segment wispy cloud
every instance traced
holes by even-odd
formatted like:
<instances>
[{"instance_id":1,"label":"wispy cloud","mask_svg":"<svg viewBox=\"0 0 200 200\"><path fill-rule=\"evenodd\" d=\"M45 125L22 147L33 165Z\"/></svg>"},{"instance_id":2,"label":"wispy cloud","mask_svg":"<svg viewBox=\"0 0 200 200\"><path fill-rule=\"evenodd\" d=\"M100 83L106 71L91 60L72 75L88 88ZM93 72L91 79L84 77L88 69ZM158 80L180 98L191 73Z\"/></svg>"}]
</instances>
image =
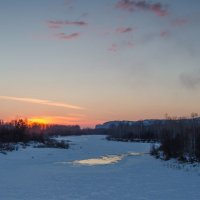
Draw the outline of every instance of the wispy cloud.
<instances>
[{"instance_id":1,"label":"wispy cloud","mask_svg":"<svg viewBox=\"0 0 200 200\"><path fill-rule=\"evenodd\" d=\"M39 104L44 105L57 107L61 107L69 109L81 110L85 108L74 105L58 102L56 102L48 100L37 99L31 98L23 98L19 97L5 96L0 96L0 99L6 100L19 101L28 103Z\"/></svg>"},{"instance_id":2,"label":"wispy cloud","mask_svg":"<svg viewBox=\"0 0 200 200\"><path fill-rule=\"evenodd\" d=\"M112 52L116 52L121 49L132 48L134 47L134 43L131 41L124 41L124 42L116 44L117 43L113 43L108 49L108 51Z\"/></svg>"},{"instance_id":3,"label":"wispy cloud","mask_svg":"<svg viewBox=\"0 0 200 200\"><path fill-rule=\"evenodd\" d=\"M80 33L64 34L66 33L59 33L54 36L58 39L65 40L69 40L77 38L80 36Z\"/></svg>"},{"instance_id":4,"label":"wispy cloud","mask_svg":"<svg viewBox=\"0 0 200 200\"><path fill-rule=\"evenodd\" d=\"M71 21L55 20L48 20L47 22L47 26L50 28L61 28L61 27L70 25L77 26L87 26L88 24L87 22L83 21Z\"/></svg>"},{"instance_id":5,"label":"wispy cloud","mask_svg":"<svg viewBox=\"0 0 200 200\"><path fill-rule=\"evenodd\" d=\"M116 29L116 32L119 33L125 33L132 32L134 29L130 27L120 27Z\"/></svg>"},{"instance_id":6,"label":"wispy cloud","mask_svg":"<svg viewBox=\"0 0 200 200\"><path fill-rule=\"evenodd\" d=\"M160 34L161 37L167 37L169 34L169 32L167 31L161 31Z\"/></svg>"},{"instance_id":7,"label":"wispy cloud","mask_svg":"<svg viewBox=\"0 0 200 200\"><path fill-rule=\"evenodd\" d=\"M107 49L112 52L116 52L118 49L118 45L117 44L113 44Z\"/></svg>"},{"instance_id":8,"label":"wispy cloud","mask_svg":"<svg viewBox=\"0 0 200 200\"><path fill-rule=\"evenodd\" d=\"M128 11L133 12L133 11L142 10L150 11L154 13L159 16L164 16L168 15L168 13L166 7L160 3L154 3L148 2L145 0L119 0L117 4L116 5L117 8Z\"/></svg>"}]
</instances>

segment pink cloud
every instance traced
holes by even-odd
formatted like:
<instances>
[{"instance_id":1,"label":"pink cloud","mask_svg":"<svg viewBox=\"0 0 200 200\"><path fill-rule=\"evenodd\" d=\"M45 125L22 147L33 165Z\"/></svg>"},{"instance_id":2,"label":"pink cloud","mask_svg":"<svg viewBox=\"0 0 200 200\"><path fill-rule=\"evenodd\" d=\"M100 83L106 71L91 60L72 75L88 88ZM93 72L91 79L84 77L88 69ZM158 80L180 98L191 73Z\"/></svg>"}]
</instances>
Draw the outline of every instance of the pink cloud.
<instances>
[{"instance_id":1,"label":"pink cloud","mask_svg":"<svg viewBox=\"0 0 200 200\"><path fill-rule=\"evenodd\" d=\"M107 50L114 52L116 52L118 49L118 45L116 44L112 44L110 48Z\"/></svg>"},{"instance_id":2,"label":"pink cloud","mask_svg":"<svg viewBox=\"0 0 200 200\"><path fill-rule=\"evenodd\" d=\"M114 43L107 49L112 52L116 52L120 49L133 48L134 47L134 43L130 41L126 41L120 44L116 44Z\"/></svg>"},{"instance_id":3,"label":"pink cloud","mask_svg":"<svg viewBox=\"0 0 200 200\"><path fill-rule=\"evenodd\" d=\"M164 8L163 7L161 3L156 3L149 6L150 11L151 10L156 14L159 16L162 16L160 17L168 15L168 13L166 9Z\"/></svg>"},{"instance_id":4,"label":"pink cloud","mask_svg":"<svg viewBox=\"0 0 200 200\"><path fill-rule=\"evenodd\" d=\"M168 13L165 7L160 3L154 3L148 2L145 0L119 0L117 4L116 5L117 8L128 11L132 12L136 10L145 10L154 12L156 15L161 16L166 16Z\"/></svg>"},{"instance_id":5,"label":"pink cloud","mask_svg":"<svg viewBox=\"0 0 200 200\"><path fill-rule=\"evenodd\" d=\"M65 40L71 40L79 37L80 35L80 33L64 34L66 33L59 33L54 36L58 39Z\"/></svg>"},{"instance_id":6,"label":"pink cloud","mask_svg":"<svg viewBox=\"0 0 200 200\"><path fill-rule=\"evenodd\" d=\"M169 35L169 32L167 31L161 31L160 34L161 37L165 37Z\"/></svg>"},{"instance_id":7,"label":"pink cloud","mask_svg":"<svg viewBox=\"0 0 200 200\"><path fill-rule=\"evenodd\" d=\"M125 28L126 27L120 27L116 29L116 32L119 33L126 33L131 32L135 29L129 27Z\"/></svg>"},{"instance_id":8,"label":"pink cloud","mask_svg":"<svg viewBox=\"0 0 200 200\"><path fill-rule=\"evenodd\" d=\"M56 20L58 21L54 20L50 20L46 22L48 23L47 24L49 28L62 28L60 27L69 25L80 26L86 26L89 24L83 21L68 21Z\"/></svg>"}]
</instances>

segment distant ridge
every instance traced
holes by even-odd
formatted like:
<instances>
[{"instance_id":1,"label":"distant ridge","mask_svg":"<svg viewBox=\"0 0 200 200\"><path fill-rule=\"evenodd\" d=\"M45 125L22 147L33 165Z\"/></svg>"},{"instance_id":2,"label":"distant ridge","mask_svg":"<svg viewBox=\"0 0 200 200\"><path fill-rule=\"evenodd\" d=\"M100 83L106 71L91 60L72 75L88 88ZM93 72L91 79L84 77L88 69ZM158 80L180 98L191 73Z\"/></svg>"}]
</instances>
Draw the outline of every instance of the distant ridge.
<instances>
[{"instance_id":1,"label":"distant ridge","mask_svg":"<svg viewBox=\"0 0 200 200\"><path fill-rule=\"evenodd\" d=\"M96 125L95 129L107 129L115 127L119 127L120 125L137 126L141 125L145 126L158 125L158 124L162 125L170 121L172 119L168 118L170 119L148 119L135 121L121 120L122 121L118 120L105 122L106 123ZM200 124L200 117L195 117L193 118L182 118L173 119L173 121L185 120L183 121L186 123L190 123L194 118L196 122L196 123Z\"/></svg>"},{"instance_id":2,"label":"distant ridge","mask_svg":"<svg viewBox=\"0 0 200 200\"><path fill-rule=\"evenodd\" d=\"M96 125L95 129L108 129L113 127L117 127L121 125L127 125L131 126L136 125L134 126L138 125L142 125L141 124L145 126L147 126L157 124L162 124L166 123L167 120L163 119L146 119L146 120L130 121L123 120L121 121L115 120L117 121L109 121L102 124L100 124Z\"/></svg>"}]
</instances>

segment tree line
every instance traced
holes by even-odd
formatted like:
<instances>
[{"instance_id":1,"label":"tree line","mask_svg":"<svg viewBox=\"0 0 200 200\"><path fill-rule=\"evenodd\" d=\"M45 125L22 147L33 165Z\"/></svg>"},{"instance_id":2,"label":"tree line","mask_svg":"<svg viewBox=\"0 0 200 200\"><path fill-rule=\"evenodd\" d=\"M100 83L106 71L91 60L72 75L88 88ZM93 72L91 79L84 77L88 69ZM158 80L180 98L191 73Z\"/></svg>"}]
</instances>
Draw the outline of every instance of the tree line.
<instances>
[{"instance_id":1,"label":"tree line","mask_svg":"<svg viewBox=\"0 0 200 200\"><path fill-rule=\"evenodd\" d=\"M29 125L27 121L28 120L20 119L16 119L18 120L13 120L9 122L3 122L1 119L0 124L0 142L3 143L13 143L22 142L27 143L25 142L33 141L44 142L45 138L45 134L43 134L43 126L42 126L38 124Z\"/></svg>"},{"instance_id":2,"label":"tree line","mask_svg":"<svg viewBox=\"0 0 200 200\"><path fill-rule=\"evenodd\" d=\"M60 132L62 136L62 134L65 135L70 135L74 133L80 129L80 127L78 126L64 126L48 125L44 125L36 123L29 124L27 120L21 119L16 119L18 120L13 120L9 122L5 122L2 120L0 120L0 153L6 151L10 151L15 150L15 145L12 144L21 143L27 145L30 141L36 142L41 144L34 146L36 147L43 147L64 148L68 148L69 146L70 145L63 141L58 141L54 139L52 139L52 136L59 135Z\"/></svg>"},{"instance_id":3,"label":"tree line","mask_svg":"<svg viewBox=\"0 0 200 200\"><path fill-rule=\"evenodd\" d=\"M31 123L31 124L25 119L17 119L9 122L5 122L2 120L0 120L0 143L15 143L22 142L26 143L30 141L44 142L47 138L51 138L55 136L62 136L81 135L82 135L103 134L101 130L96 130L88 128L82 129L81 129L79 125L65 125L47 124L47 125L36 123Z\"/></svg>"},{"instance_id":4,"label":"tree line","mask_svg":"<svg viewBox=\"0 0 200 200\"><path fill-rule=\"evenodd\" d=\"M133 125L124 124L120 124L119 126L112 127L107 130L108 137L106 138L109 140L132 141L138 141L157 142L160 144L157 148L155 145L152 145L151 153L157 157L161 157L164 159L176 158L183 161L200 161L200 119L197 113L192 113L190 118L183 118L171 117L167 116L165 120L157 120L153 123L146 125L141 121Z\"/></svg>"}]
</instances>

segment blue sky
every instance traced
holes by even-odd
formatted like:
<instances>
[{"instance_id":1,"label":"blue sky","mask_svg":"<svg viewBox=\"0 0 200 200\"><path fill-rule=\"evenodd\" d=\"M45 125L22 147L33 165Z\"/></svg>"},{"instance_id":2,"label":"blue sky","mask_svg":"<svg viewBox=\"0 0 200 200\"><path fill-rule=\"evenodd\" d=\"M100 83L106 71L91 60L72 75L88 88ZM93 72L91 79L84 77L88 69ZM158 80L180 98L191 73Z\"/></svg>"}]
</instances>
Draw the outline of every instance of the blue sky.
<instances>
[{"instance_id":1,"label":"blue sky","mask_svg":"<svg viewBox=\"0 0 200 200\"><path fill-rule=\"evenodd\" d=\"M173 1L167 0L159 1L109 0L67 0L61 0L55 1L51 0L35 1L20 0L16 1L9 0L0 2L0 23L1 27L0 50L0 107L1 111L0 118L10 119L18 116L32 118L47 118L58 123L78 123L84 126L89 126L109 120L134 120L148 118L163 118L165 113L178 116L188 115L192 112L199 112L200 89L200 74L199 61L200 43L199 39L200 31L200 2L196 0L177 0ZM42 100L59 103L68 104L84 108L80 110L36 103L39 101L22 101L23 98Z\"/></svg>"}]
</instances>

